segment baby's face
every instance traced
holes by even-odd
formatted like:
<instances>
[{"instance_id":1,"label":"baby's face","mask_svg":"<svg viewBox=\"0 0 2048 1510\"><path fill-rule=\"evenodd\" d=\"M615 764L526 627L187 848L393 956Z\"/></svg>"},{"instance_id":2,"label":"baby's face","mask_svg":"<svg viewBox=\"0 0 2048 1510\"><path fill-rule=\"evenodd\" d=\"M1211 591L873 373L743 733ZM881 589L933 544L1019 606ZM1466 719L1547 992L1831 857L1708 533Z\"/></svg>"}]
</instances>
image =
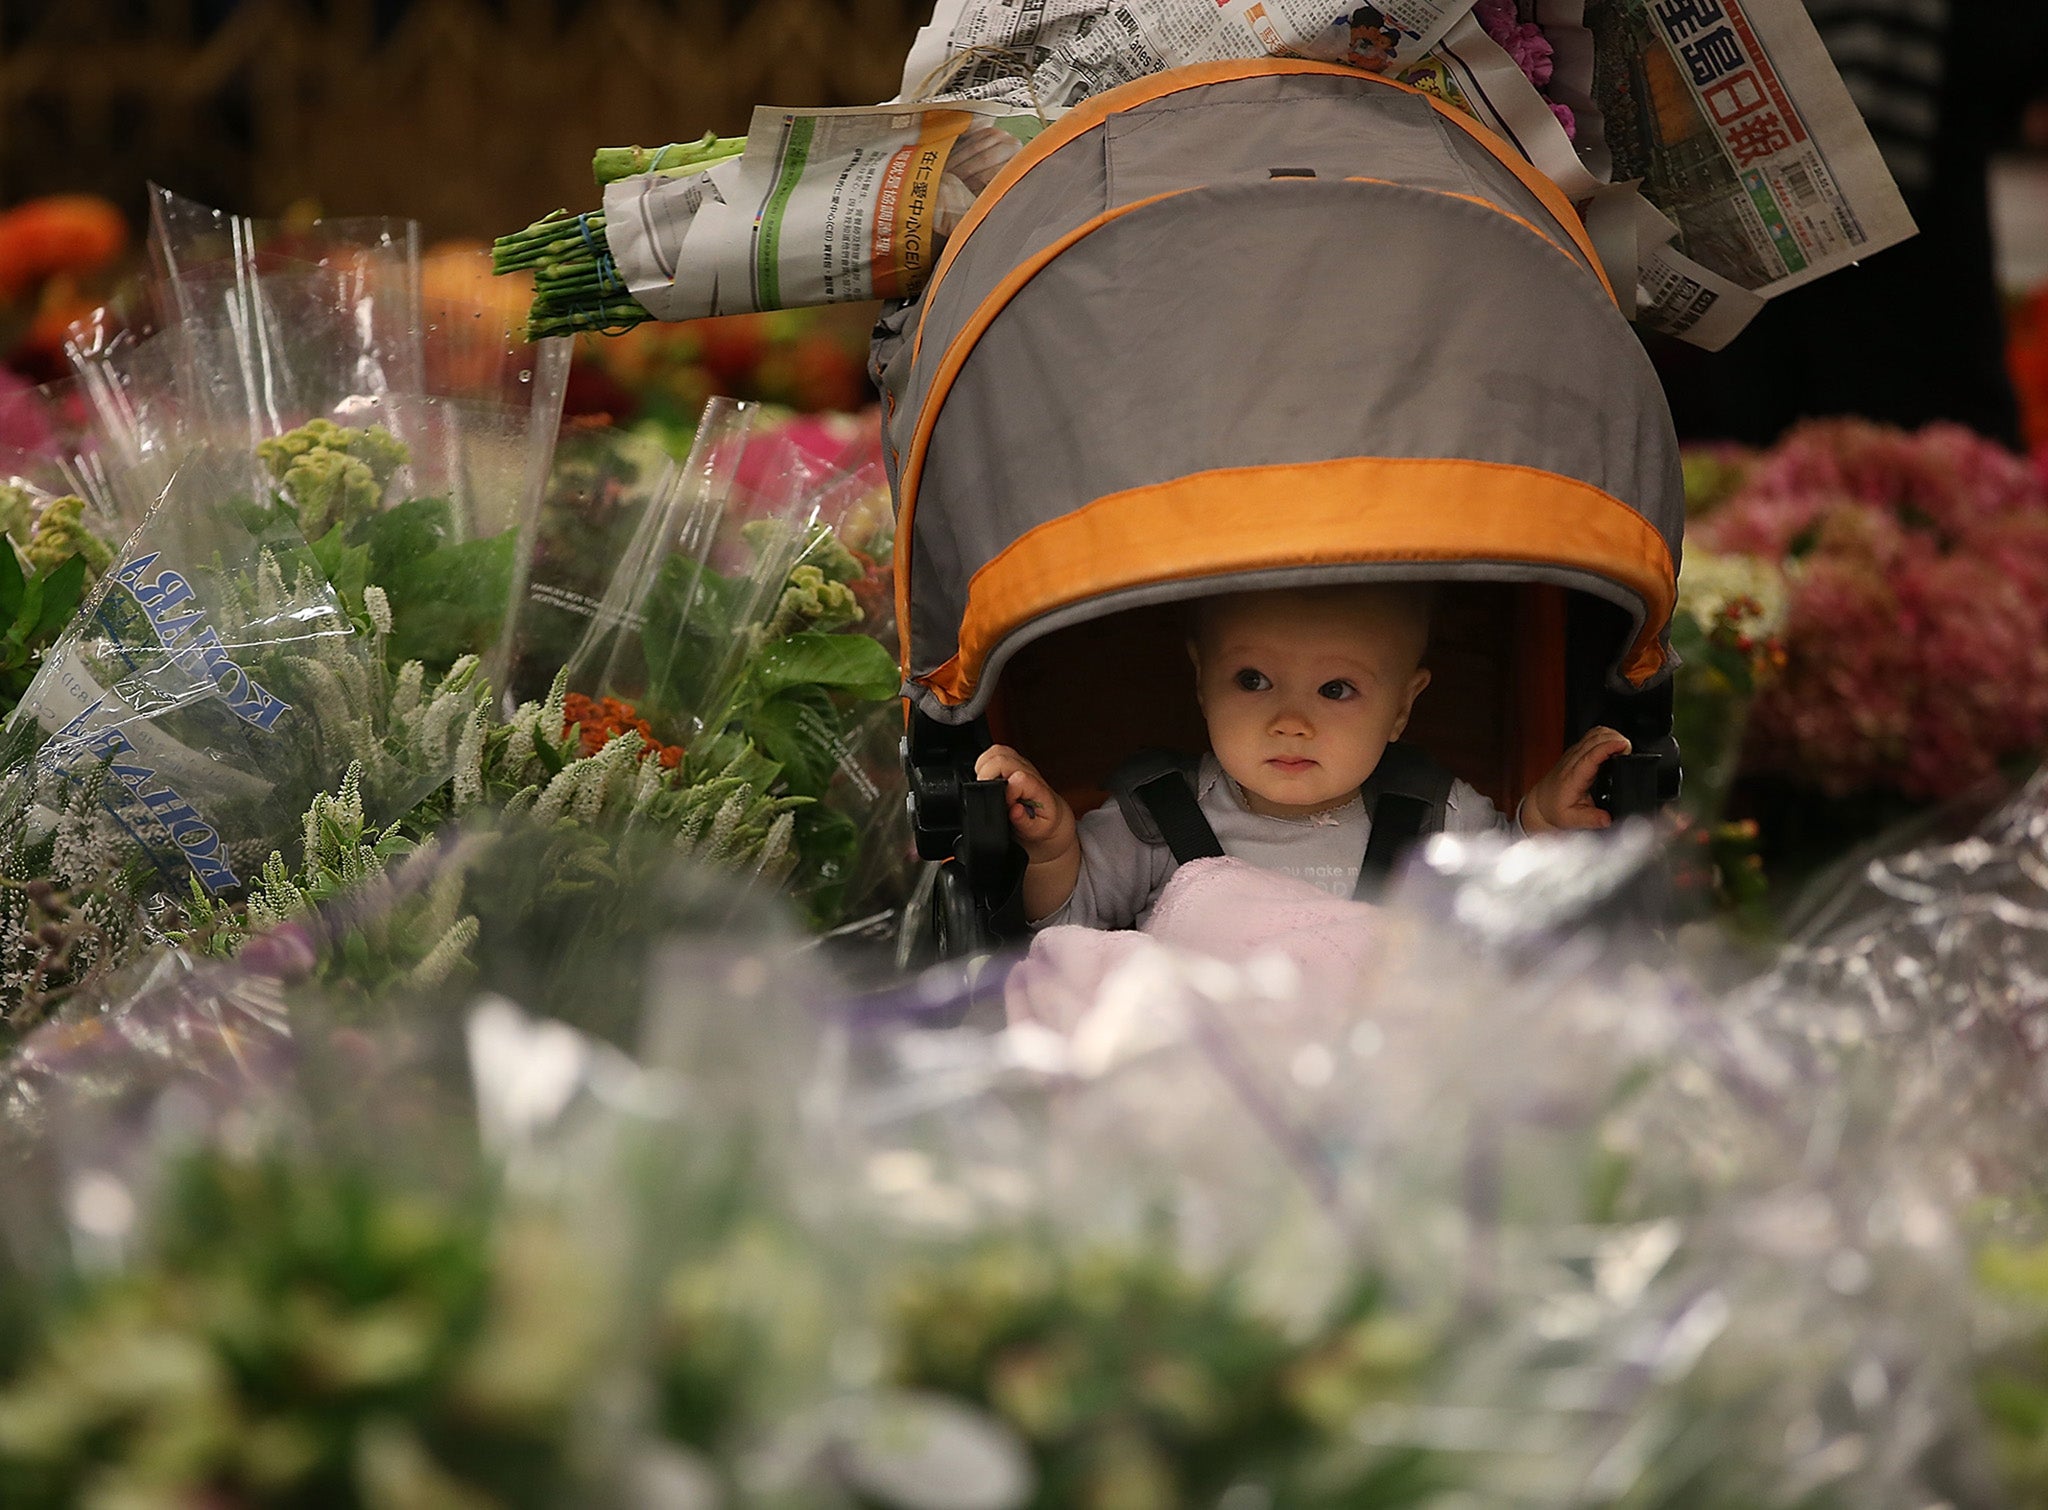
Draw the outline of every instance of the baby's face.
<instances>
[{"instance_id":1,"label":"baby's face","mask_svg":"<svg viewBox=\"0 0 2048 1510\"><path fill-rule=\"evenodd\" d=\"M1430 673L1417 668L1427 628L1412 601L1369 591L1342 594L1279 592L1238 594L1205 607L1192 649L1196 665L1197 690L1215 756L1242 789L1252 810L1268 816L1304 817L1345 804L1375 769L1388 743L1399 736Z\"/></svg>"}]
</instances>

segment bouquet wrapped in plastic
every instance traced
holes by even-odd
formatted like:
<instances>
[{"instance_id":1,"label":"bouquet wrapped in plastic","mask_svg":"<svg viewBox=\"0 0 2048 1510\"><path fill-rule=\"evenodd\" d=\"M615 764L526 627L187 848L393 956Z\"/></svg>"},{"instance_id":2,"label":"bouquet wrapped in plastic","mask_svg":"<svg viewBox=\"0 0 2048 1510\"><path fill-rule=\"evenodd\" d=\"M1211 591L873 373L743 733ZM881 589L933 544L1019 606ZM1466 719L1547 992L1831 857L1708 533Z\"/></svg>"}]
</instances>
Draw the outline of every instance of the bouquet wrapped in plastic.
<instances>
[{"instance_id":1,"label":"bouquet wrapped in plastic","mask_svg":"<svg viewBox=\"0 0 2048 1510\"><path fill-rule=\"evenodd\" d=\"M718 877L633 872L572 902L607 926L565 970L532 968L559 904L511 884L542 850L493 852L473 973L342 1004L280 961L237 961L209 998L292 996L291 1050L236 1077L140 1075L134 1100L55 1104L88 1082L48 1078L15 1202L0 1349L0 1474L31 1505L95 1484L172 1494L204 1483L242 1503L371 1502L422 1484L503 1504L643 1502L900 1506L1363 1504L2003 1506L2031 1502L2043 1353L2034 1055L2023 1032L2042 805L2034 791L1970 846L1895 858L1843 918L1769 975L1717 1000L1656 949L1639 900L1660 846L1646 830L1533 844L1441 839L1388 908L1385 962L1351 992L1305 994L1284 960L1138 954L1073 1030L932 1031L871 1001L844 1002L773 917L739 908ZM380 927L397 915L326 907L310 931ZM177 1358L161 1388L114 1360Z\"/></svg>"},{"instance_id":2,"label":"bouquet wrapped in plastic","mask_svg":"<svg viewBox=\"0 0 2048 1510\"><path fill-rule=\"evenodd\" d=\"M815 922L836 923L901 899L907 867L907 836L900 822L892 718L899 677L891 647L890 511L878 465L847 472L801 445L781 417L759 406L714 400L705 410L688 457L645 506L567 663L572 713L592 749L623 732L637 732L664 763L711 771L748 757L772 763L777 788L804 802L795 812L798 869L793 883Z\"/></svg>"},{"instance_id":3,"label":"bouquet wrapped in plastic","mask_svg":"<svg viewBox=\"0 0 2048 1510\"><path fill-rule=\"evenodd\" d=\"M526 943L576 894L488 893L477 974L392 983L371 1003L335 991L315 961L327 940L390 936L412 913L412 887L338 899L238 959L144 993L122 1021L125 1043L84 1044L68 1026L45 1028L11 1067L6 1238L0 1280L0 1477L10 1503L63 1505L86 1493L219 1494L243 1504L376 1504L420 1494L515 1507L717 1491L756 1396L786 1411L816 1394L820 1350L776 1362L753 1349L750 1317L717 1298L750 1282L777 1319L790 1317L791 1294L760 1292L762 1247L789 1164L788 1108L816 1061L802 961L777 913L739 905L728 880L673 872L644 843L619 854L632 878L594 899L611 931L584 942L583 971L534 972ZM210 1010L242 1030L242 1054L181 1052L174 1024ZM494 873L529 868L554 840L531 825L489 855ZM290 1003L290 1038L259 1025L258 1003ZM478 867L457 845L416 886ZM804 1274L803 1248L783 1242L780 1279ZM545 1021L489 991L515 983ZM623 1019L599 998L609 986L629 996Z\"/></svg>"},{"instance_id":4,"label":"bouquet wrapped in plastic","mask_svg":"<svg viewBox=\"0 0 2048 1510\"><path fill-rule=\"evenodd\" d=\"M91 928L62 944L33 942L37 927L62 921L10 891L6 1005L80 982L150 931L179 927L175 914L147 918L137 905L152 897L184 897L203 909L250 892L273 851L304 853L305 816L319 796L347 791L388 824L480 755L486 690L478 670L498 653L526 506L553 437L562 354L509 351L488 397L428 393L407 252L385 235L271 245L265 229L163 196L154 246L162 273L155 292L170 322L146 337L81 335L76 356L101 429L94 460L112 511L139 520L117 556L100 562L96 587L43 655L6 724L4 871L49 883L70 913L96 913ZM42 501L36 522L46 537L63 524L62 499Z\"/></svg>"}]
</instances>

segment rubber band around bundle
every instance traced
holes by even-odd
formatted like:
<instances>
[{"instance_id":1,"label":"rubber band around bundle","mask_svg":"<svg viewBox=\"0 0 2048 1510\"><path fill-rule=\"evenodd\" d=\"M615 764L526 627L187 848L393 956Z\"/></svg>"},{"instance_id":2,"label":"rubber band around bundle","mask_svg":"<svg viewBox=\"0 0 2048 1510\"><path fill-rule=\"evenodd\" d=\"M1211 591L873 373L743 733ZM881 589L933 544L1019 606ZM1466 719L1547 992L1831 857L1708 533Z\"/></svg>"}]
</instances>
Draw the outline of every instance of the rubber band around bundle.
<instances>
[{"instance_id":1,"label":"rubber band around bundle","mask_svg":"<svg viewBox=\"0 0 2048 1510\"><path fill-rule=\"evenodd\" d=\"M626 290L626 285L618 275L615 262L607 245L600 246L593 236L589 222L592 212L585 212L576 217L578 229L586 249L591 255L597 278L599 296Z\"/></svg>"}]
</instances>

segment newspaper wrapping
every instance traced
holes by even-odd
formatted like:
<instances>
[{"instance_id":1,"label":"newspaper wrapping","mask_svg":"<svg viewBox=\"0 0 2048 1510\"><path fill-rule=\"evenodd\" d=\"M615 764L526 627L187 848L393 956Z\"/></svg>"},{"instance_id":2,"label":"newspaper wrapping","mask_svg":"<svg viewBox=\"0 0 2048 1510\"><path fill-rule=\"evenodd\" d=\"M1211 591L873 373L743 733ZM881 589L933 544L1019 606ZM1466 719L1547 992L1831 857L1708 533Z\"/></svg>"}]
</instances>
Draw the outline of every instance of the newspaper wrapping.
<instances>
[{"instance_id":1,"label":"newspaper wrapping","mask_svg":"<svg viewBox=\"0 0 2048 1510\"><path fill-rule=\"evenodd\" d=\"M614 182L605 189L607 247L631 294L657 318L666 320L913 295L930 273L940 240L988 181L1042 123L1036 115L1018 117L999 106L961 102L804 111L763 107L754 111L743 155L693 175L642 174Z\"/></svg>"},{"instance_id":2,"label":"newspaper wrapping","mask_svg":"<svg viewBox=\"0 0 2048 1510\"><path fill-rule=\"evenodd\" d=\"M1907 238L1914 223L1799 0L1519 0L1517 17L1541 26L1554 62L1543 93L1477 21L1470 0L1389 0L1376 6L1321 0L941 0L906 61L903 96L988 100L1038 112L1060 112L1092 94L1162 69L1225 58L1280 55L1327 59L1394 76L1466 110L1508 141L1579 206L1614 285L1641 324L1712 349L1726 344L1771 297ZM1569 135L1552 105L1576 118Z\"/></svg>"},{"instance_id":3,"label":"newspaper wrapping","mask_svg":"<svg viewBox=\"0 0 2048 1510\"><path fill-rule=\"evenodd\" d=\"M1795 0L1587 0L1584 19L1593 36L1594 94L1602 103L1605 144L1615 182L1640 180L1644 197L1675 227L1671 240L1645 245L1637 277L1641 322L1714 349L1726 343L1767 299L1903 240L1915 231L1907 208L1805 11Z\"/></svg>"},{"instance_id":4,"label":"newspaper wrapping","mask_svg":"<svg viewBox=\"0 0 2048 1510\"><path fill-rule=\"evenodd\" d=\"M1227 58L1282 54L1337 62L1398 78L1474 115L1559 186L1584 218L1612 285L1639 324L1714 350L1726 344L1771 297L1911 236L1914 223L1799 0L1518 0L1517 24L1539 26L1549 57L1542 91L1463 0L1224 0L941 0L906 61L900 102L848 110L756 110L744 155L696 175L642 174L606 187L608 248L632 295L660 320L915 294L945 235L1003 163L1048 120L1093 94L1164 69Z\"/></svg>"},{"instance_id":5,"label":"newspaper wrapping","mask_svg":"<svg viewBox=\"0 0 2048 1510\"><path fill-rule=\"evenodd\" d=\"M918 33L906 61L902 98L962 97L998 100L1033 110L1064 110L1088 96L1164 69L1203 62L1267 55L1297 56L1344 63L1377 73L1391 73L1427 52L1468 11L1472 0L1391 0L1355 5L1339 0L1078 0L939 0L932 21Z\"/></svg>"}]
</instances>

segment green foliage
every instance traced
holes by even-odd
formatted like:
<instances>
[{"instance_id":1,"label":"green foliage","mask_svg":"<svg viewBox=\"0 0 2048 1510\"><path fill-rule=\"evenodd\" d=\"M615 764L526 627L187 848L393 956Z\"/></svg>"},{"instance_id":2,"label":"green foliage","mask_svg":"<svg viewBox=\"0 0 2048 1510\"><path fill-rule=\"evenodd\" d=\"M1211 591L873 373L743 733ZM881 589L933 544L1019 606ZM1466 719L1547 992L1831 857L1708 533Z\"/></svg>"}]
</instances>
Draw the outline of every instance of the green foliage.
<instances>
[{"instance_id":1,"label":"green foliage","mask_svg":"<svg viewBox=\"0 0 2048 1510\"><path fill-rule=\"evenodd\" d=\"M642 637L649 683L644 702L650 713L693 714L713 733L732 726L757 739L789 771L796 789L816 796L822 788L798 783L798 772L829 771L837 753L815 748L840 730L835 698L857 703L893 697L899 689L899 674L886 648L867 634L834 632L859 621L860 612L846 584L861 575L860 564L828 528L815 525L798 541L780 521L759 519L741 530L757 559L756 571L783 571L781 592L764 622L748 621L756 585L747 577L730 578L679 556L665 562L648 595Z\"/></svg>"},{"instance_id":2,"label":"green foliage","mask_svg":"<svg viewBox=\"0 0 2048 1510\"><path fill-rule=\"evenodd\" d=\"M841 767L857 760L868 704L896 697L901 679L893 657L879 641L860 632L834 632L858 621L859 612L847 583L862 573L861 562L825 526L811 526L800 538L779 520L756 520L742 528L760 573L783 571L781 591L765 621L751 618L760 596L754 577L729 577L677 556L664 563L648 595L641 637L649 684L641 705L646 716L685 732L693 721L702 727L690 750L701 770L744 741L775 763L788 793L818 801L795 816L798 854L793 888L814 924L837 919L847 879L853 874L861 833L852 818L823 804Z\"/></svg>"},{"instance_id":3,"label":"green foliage","mask_svg":"<svg viewBox=\"0 0 2048 1510\"><path fill-rule=\"evenodd\" d=\"M351 616L362 616L364 588L373 582L385 591L394 621L386 648L393 668L415 659L433 671L445 670L464 655L488 650L501 627L515 564L517 534L509 530L481 540L459 540L449 500L436 497L405 497L379 509L392 477L408 458L405 446L380 427L357 429L318 419L283 436L259 442L256 451L278 482L319 568Z\"/></svg>"},{"instance_id":4,"label":"green foliage","mask_svg":"<svg viewBox=\"0 0 2048 1510\"><path fill-rule=\"evenodd\" d=\"M393 623L386 650L392 667L417 659L430 671L444 670L465 654L488 650L500 629L515 563L517 534L509 530L482 540L457 540L451 508L446 498L408 498L348 525L339 524L311 540L314 559L344 605L354 616L363 614L363 591L372 582L385 592Z\"/></svg>"},{"instance_id":5,"label":"green foliage","mask_svg":"<svg viewBox=\"0 0 2048 1510\"><path fill-rule=\"evenodd\" d=\"M0 481L0 533L18 542L26 542L33 528L35 494L19 484Z\"/></svg>"},{"instance_id":6,"label":"green foliage","mask_svg":"<svg viewBox=\"0 0 2048 1510\"><path fill-rule=\"evenodd\" d=\"M865 635L803 631L769 641L751 663L738 705L744 708L792 691L813 687L869 701L895 696L900 684L897 666L881 643Z\"/></svg>"},{"instance_id":7,"label":"green foliage","mask_svg":"<svg viewBox=\"0 0 2048 1510\"><path fill-rule=\"evenodd\" d=\"M110 822L98 805L105 767L79 772L70 780L31 766L23 775L0 784L0 1046L35 1026L64 1002L90 992L150 937L136 899L148 889L149 877L107 833ZM18 733L8 752L18 756L24 735Z\"/></svg>"},{"instance_id":8,"label":"green foliage","mask_svg":"<svg viewBox=\"0 0 2048 1510\"><path fill-rule=\"evenodd\" d=\"M514 570L517 547L517 532L507 530L486 539L450 542L393 569L379 579L392 600L395 623L391 653L399 659L418 659L434 670L449 664L464 652L488 648L500 630Z\"/></svg>"},{"instance_id":9,"label":"green foliage","mask_svg":"<svg viewBox=\"0 0 2048 1510\"><path fill-rule=\"evenodd\" d=\"M46 500L38 513L35 494L21 485L0 483L0 596L0 719L6 718L25 693L44 656L66 629L90 586L111 562L112 548L85 526L83 500L71 495Z\"/></svg>"},{"instance_id":10,"label":"green foliage","mask_svg":"<svg viewBox=\"0 0 2048 1510\"><path fill-rule=\"evenodd\" d=\"M87 563L82 556L69 556L53 567L39 567L25 573L22 560L12 545L0 540L0 718L12 710L26 692L47 652L73 617L86 589Z\"/></svg>"},{"instance_id":11,"label":"green foliage","mask_svg":"<svg viewBox=\"0 0 2048 1510\"><path fill-rule=\"evenodd\" d=\"M1681 657L1692 680L1702 684L1702 691L1723 691L1746 701L1754 692L1756 679L1753 657L1744 650L1738 650L1730 637L1703 626L1690 616L1681 614L1674 617L1670 631L1672 647Z\"/></svg>"},{"instance_id":12,"label":"green foliage","mask_svg":"<svg viewBox=\"0 0 2048 1510\"><path fill-rule=\"evenodd\" d=\"M1228 1276L1201 1279L1150 1246L1062 1255L1055 1245L994 1237L902 1285L893 1311L897 1383L948 1394L982 1407L1012 1427L1028 1446L1038 1468L1037 1507L1124 1506L1145 1510L1215 1503L1234 1483L1260 1483L1279 1505L1389 1506L1423 1503L1441 1484L1427 1462L1415 1452L1353 1455L1342 1444L1362 1410L1412 1391L1432 1353L1426 1333L1383 1312L1376 1285L1362 1283L1324 1328L1304 1342L1255 1312Z\"/></svg>"},{"instance_id":13,"label":"green foliage","mask_svg":"<svg viewBox=\"0 0 2048 1510\"><path fill-rule=\"evenodd\" d=\"M2048 1501L2048 1245L2024 1247L1992 1242L1977 1257L1977 1280L1988 1298L2009 1311L2009 1337L1978 1359L1976 1397L1989 1429L1994 1460L2012 1504L2034 1506Z\"/></svg>"},{"instance_id":14,"label":"green foliage","mask_svg":"<svg viewBox=\"0 0 2048 1510\"><path fill-rule=\"evenodd\" d=\"M298 864L274 851L246 899L223 903L192 887L179 940L205 953L232 956L255 935L346 899L317 941L317 978L350 998L430 987L469 967L483 927L468 898L503 836L532 826L555 836L521 865L515 904L499 897L500 916L533 917L593 888L626 888L632 875L616 854L629 842L641 875L684 858L772 885L794 864L800 798L773 793L778 767L740 741L715 771L691 765L672 770L642 758L638 734L618 737L592 757L579 756L576 737L563 729L563 678L544 701L523 704L503 726L487 722L488 689L460 666L429 693L417 662L401 671L387 707L364 715L390 731L378 751L441 749L458 730L448 778L381 831L365 817L363 767L353 766L336 794L318 794L304 816ZM465 827L454 854L442 851L439 831L458 821Z\"/></svg>"},{"instance_id":15,"label":"green foliage","mask_svg":"<svg viewBox=\"0 0 2048 1510\"><path fill-rule=\"evenodd\" d=\"M651 592L643 633L650 683L647 705L654 713L697 710L711 733L732 729L750 739L782 767L792 792L820 797L846 745L847 718L841 704L892 698L899 688L899 671L885 647L868 635L804 629L774 638L738 622L746 596L746 585L679 559L666 564ZM736 639L751 647L729 687L712 684Z\"/></svg>"},{"instance_id":16,"label":"green foliage","mask_svg":"<svg viewBox=\"0 0 2048 1510\"><path fill-rule=\"evenodd\" d=\"M320 936L315 975L326 987L345 996L376 998L392 992L436 986L469 965L468 953L478 937L479 921L462 910L465 876L460 864L438 863L437 840L408 837L397 822L377 832L366 824L360 788L361 769L353 766L336 794L318 794L305 815L301 862L295 871L279 852L273 852L245 901L237 906L215 902L193 881L186 909L189 926L182 938L210 954L233 955L255 934L306 919L329 902L350 899L345 919L333 918ZM427 878L424 884L398 886L393 864L407 857Z\"/></svg>"},{"instance_id":17,"label":"green foliage","mask_svg":"<svg viewBox=\"0 0 2048 1510\"><path fill-rule=\"evenodd\" d=\"M74 557L82 560L88 581L97 579L112 562L112 547L89 530L84 523L85 504L81 498L68 495L48 500L26 542L24 553L28 566L38 573L52 573Z\"/></svg>"},{"instance_id":18,"label":"green foliage","mask_svg":"<svg viewBox=\"0 0 2048 1510\"><path fill-rule=\"evenodd\" d=\"M448 823L534 822L558 835L534 900L618 877L605 848L628 837L771 886L798 874L814 910L829 915L835 885L852 871L859 834L852 821L817 804L850 754L847 705L893 693L897 674L882 646L864 635L831 633L852 604L843 579L861 566L825 529L749 528L755 547L797 567L782 580L776 618L801 627L771 637L758 619L758 584L671 562L650 604L649 644L666 643L670 704L712 698L713 728L673 770L648 757L639 736L621 737L586 759L562 719L562 687L497 723L475 653L495 642L514 570L515 534L461 541L447 499L411 497L378 507L406 452L386 431L313 423L257 447L282 492L220 500L265 547L253 574L228 578L222 590L250 622L267 621L333 591L358 634L319 633L258 651L248 668L282 699L311 715L264 773L275 792L316 792L297 847L282 842L259 868L260 847L236 860L248 893L223 899L186 886L165 916L173 939L198 952L231 956L260 931L302 921L345 896L362 898L351 925L321 947L322 978L359 994L425 983L465 966L477 937L477 921L461 909L463 866L419 864L449 879L393 900L396 867ZM99 856L70 880L19 830L0 840L0 866L83 888L62 948L40 945L15 960L0 984L0 1012L25 1025L79 980L164 935L125 926L163 882L111 861L123 842L104 812L79 811L64 830L73 852ZM32 678L41 653L74 616L92 572L85 556L33 573L12 548L0 554L0 694L12 705ZM79 518L52 503L43 513L52 542L77 531ZM260 816L259 833L281 829L289 808ZM51 918L18 907L33 933ZM76 793L44 793L61 806Z\"/></svg>"},{"instance_id":19,"label":"green foliage","mask_svg":"<svg viewBox=\"0 0 2048 1510\"><path fill-rule=\"evenodd\" d=\"M713 679L730 648L744 610L747 583L724 576L681 556L670 556L657 573L645 601L641 638L649 683L642 708L652 716L705 709L714 694Z\"/></svg>"},{"instance_id":20,"label":"green foliage","mask_svg":"<svg viewBox=\"0 0 2048 1510\"><path fill-rule=\"evenodd\" d=\"M155 1221L150 1261L126 1275L88 1279L45 1311L41 1341L0 1396L0 1501L23 1510L81 1504L535 1506L559 1502L568 1410L591 1347L573 1328L583 1313L561 1304L574 1280L559 1251L526 1227L494 1222L482 1201L409 1194L388 1173L267 1156L247 1163L209 1151L175 1165Z\"/></svg>"}]
</instances>

